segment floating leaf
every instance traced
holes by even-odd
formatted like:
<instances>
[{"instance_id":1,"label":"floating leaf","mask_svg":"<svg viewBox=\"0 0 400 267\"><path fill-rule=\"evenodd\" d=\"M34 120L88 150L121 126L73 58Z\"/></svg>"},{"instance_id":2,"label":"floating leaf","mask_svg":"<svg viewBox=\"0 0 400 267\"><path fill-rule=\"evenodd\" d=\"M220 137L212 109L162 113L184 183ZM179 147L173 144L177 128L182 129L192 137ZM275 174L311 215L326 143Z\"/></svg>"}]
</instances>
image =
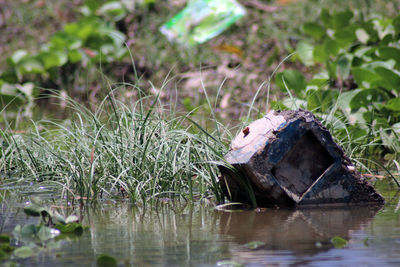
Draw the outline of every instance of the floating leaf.
<instances>
[{"instance_id":1,"label":"floating leaf","mask_svg":"<svg viewBox=\"0 0 400 267\"><path fill-rule=\"evenodd\" d=\"M348 242L348 241L342 238L343 237L336 236L334 237L330 240L332 244L333 244L335 248L343 248L347 246Z\"/></svg>"},{"instance_id":2,"label":"floating leaf","mask_svg":"<svg viewBox=\"0 0 400 267\"><path fill-rule=\"evenodd\" d=\"M50 227L45 226L41 225L39 230L37 234L37 237L41 240L39 241L44 242L54 237L52 230Z\"/></svg>"},{"instance_id":3,"label":"floating leaf","mask_svg":"<svg viewBox=\"0 0 400 267\"><path fill-rule=\"evenodd\" d=\"M106 254L102 254L98 256L97 257L97 261L96 259L97 265L99 267L112 267L117 266L117 260L113 257Z\"/></svg>"},{"instance_id":4,"label":"floating leaf","mask_svg":"<svg viewBox=\"0 0 400 267\"><path fill-rule=\"evenodd\" d=\"M25 239L30 239L34 238L37 234L40 228L34 224L30 224L23 226L20 232L21 237Z\"/></svg>"},{"instance_id":5,"label":"floating leaf","mask_svg":"<svg viewBox=\"0 0 400 267\"><path fill-rule=\"evenodd\" d=\"M73 223L65 224L57 223L54 228L60 230L60 232L64 234L73 233L77 235L81 235L83 232L83 228L81 224L77 223Z\"/></svg>"},{"instance_id":6,"label":"floating leaf","mask_svg":"<svg viewBox=\"0 0 400 267\"><path fill-rule=\"evenodd\" d=\"M14 251L14 255L19 258L28 258L33 256L33 251L30 247L26 246L23 246L18 248Z\"/></svg>"},{"instance_id":7,"label":"floating leaf","mask_svg":"<svg viewBox=\"0 0 400 267\"><path fill-rule=\"evenodd\" d=\"M246 244L245 245L246 248L254 250L259 248L265 246L265 243L261 241L254 241L250 242Z\"/></svg>"},{"instance_id":8,"label":"floating leaf","mask_svg":"<svg viewBox=\"0 0 400 267\"><path fill-rule=\"evenodd\" d=\"M0 243L9 243L10 241L10 236L6 234L0 234Z\"/></svg>"}]
</instances>

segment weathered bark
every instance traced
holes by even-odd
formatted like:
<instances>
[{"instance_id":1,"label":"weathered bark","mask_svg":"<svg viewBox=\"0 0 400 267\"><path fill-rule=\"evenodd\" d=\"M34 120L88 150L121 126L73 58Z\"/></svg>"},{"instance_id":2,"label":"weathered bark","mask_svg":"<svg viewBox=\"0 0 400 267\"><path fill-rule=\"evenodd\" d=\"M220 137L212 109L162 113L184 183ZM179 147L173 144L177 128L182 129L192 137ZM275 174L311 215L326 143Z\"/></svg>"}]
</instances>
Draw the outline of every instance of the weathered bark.
<instances>
[{"instance_id":1,"label":"weathered bark","mask_svg":"<svg viewBox=\"0 0 400 267\"><path fill-rule=\"evenodd\" d=\"M314 116L311 112L303 110L296 111L272 111L263 118L255 121L248 126L233 140L230 151L225 157L226 162L233 167L220 166L221 174L221 184L227 197L233 201L250 202L250 192L252 190L259 206L277 205L285 205L294 206L310 204L347 203L384 203L384 199L375 190L360 174L340 147L334 142L330 133Z\"/></svg>"}]
</instances>

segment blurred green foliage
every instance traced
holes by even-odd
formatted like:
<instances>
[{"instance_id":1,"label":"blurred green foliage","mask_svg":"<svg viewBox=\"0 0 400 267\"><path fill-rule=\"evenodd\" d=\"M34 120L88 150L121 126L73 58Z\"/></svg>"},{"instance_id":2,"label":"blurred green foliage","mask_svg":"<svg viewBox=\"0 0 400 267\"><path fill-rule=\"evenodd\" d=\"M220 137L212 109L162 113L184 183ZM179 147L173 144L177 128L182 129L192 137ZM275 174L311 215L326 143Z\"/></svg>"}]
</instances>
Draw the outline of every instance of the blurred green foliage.
<instances>
[{"instance_id":1,"label":"blurred green foliage","mask_svg":"<svg viewBox=\"0 0 400 267\"><path fill-rule=\"evenodd\" d=\"M305 108L320 114L328 114L333 112L334 116L343 123L336 123L336 127L343 129L343 135L367 136L371 138L364 138L365 142L377 141L393 151L399 151L400 105L400 16L392 18L377 16L366 18L351 11L330 12L323 8L320 14L320 21L305 23L302 28L306 38L298 42L296 49L296 56L307 68L313 75L307 82L303 74L295 70L288 69L276 75L276 84L283 90L290 93L292 90L296 95L274 104L276 108Z\"/></svg>"}]
</instances>

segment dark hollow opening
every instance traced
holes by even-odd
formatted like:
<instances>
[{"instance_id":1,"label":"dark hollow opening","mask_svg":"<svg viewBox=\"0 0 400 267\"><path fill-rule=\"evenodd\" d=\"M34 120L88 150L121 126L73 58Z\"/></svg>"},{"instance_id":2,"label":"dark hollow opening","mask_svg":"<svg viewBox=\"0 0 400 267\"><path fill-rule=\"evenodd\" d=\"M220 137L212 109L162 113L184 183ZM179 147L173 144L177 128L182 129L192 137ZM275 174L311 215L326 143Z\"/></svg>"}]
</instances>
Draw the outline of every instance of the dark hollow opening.
<instances>
[{"instance_id":1,"label":"dark hollow opening","mask_svg":"<svg viewBox=\"0 0 400 267\"><path fill-rule=\"evenodd\" d=\"M312 132L309 130L297 142L273 168L272 173L275 177L281 186L286 188L295 195L300 198L315 181L332 165L334 161L332 157L321 144Z\"/></svg>"}]
</instances>

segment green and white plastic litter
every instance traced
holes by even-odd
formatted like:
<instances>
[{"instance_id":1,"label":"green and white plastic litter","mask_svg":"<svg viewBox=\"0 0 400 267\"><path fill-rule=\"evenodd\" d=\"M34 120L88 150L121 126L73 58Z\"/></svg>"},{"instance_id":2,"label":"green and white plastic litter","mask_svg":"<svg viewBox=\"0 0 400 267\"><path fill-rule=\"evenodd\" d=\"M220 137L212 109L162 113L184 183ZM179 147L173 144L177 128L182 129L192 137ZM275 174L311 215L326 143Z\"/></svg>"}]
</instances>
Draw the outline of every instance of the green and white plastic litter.
<instances>
[{"instance_id":1,"label":"green and white plastic litter","mask_svg":"<svg viewBox=\"0 0 400 267\"><path fill-rule=\"evenodd\" d=\"M187 46L192 46L203 43L218 35L238 20L245 15L246 11L241 5L234 0L190 0L185 8L182 10L171 19L160 27L160 31L171 41L174 41Z\"/></svg>"}]
</instances>

